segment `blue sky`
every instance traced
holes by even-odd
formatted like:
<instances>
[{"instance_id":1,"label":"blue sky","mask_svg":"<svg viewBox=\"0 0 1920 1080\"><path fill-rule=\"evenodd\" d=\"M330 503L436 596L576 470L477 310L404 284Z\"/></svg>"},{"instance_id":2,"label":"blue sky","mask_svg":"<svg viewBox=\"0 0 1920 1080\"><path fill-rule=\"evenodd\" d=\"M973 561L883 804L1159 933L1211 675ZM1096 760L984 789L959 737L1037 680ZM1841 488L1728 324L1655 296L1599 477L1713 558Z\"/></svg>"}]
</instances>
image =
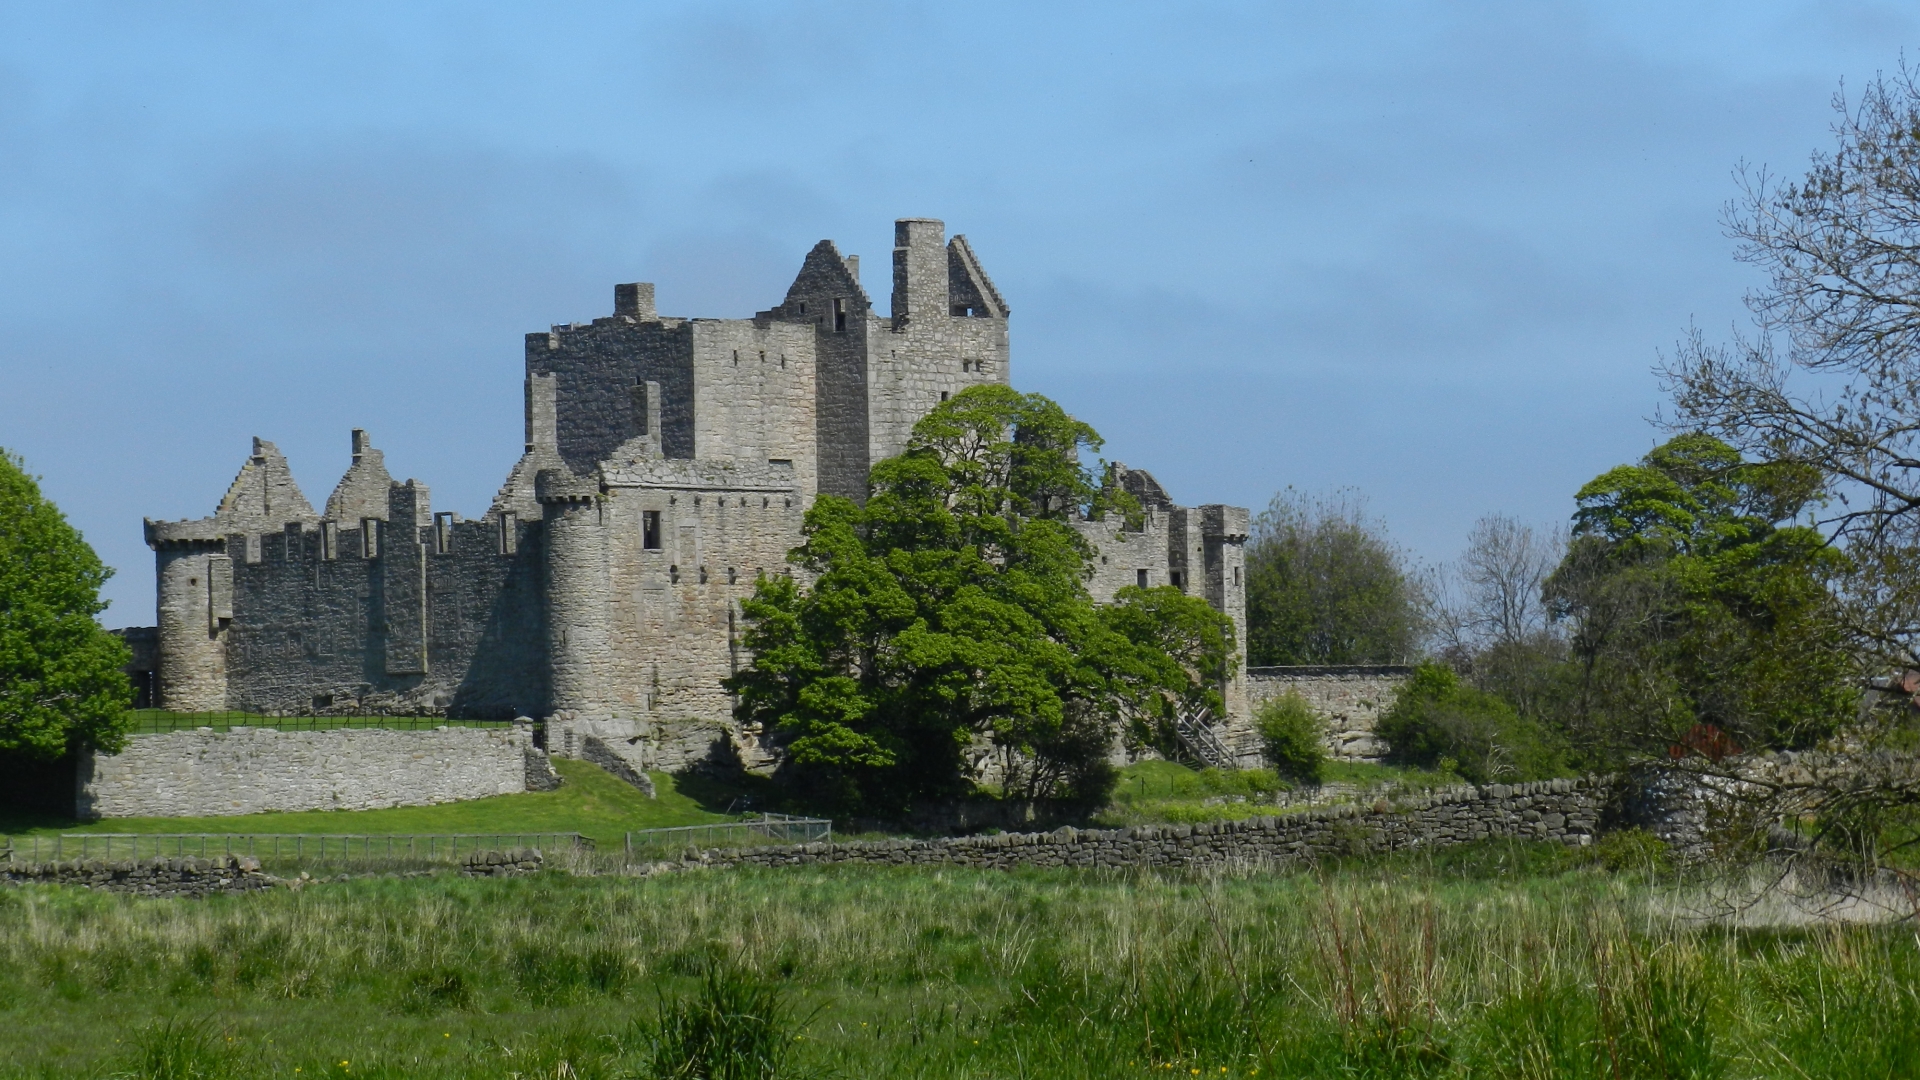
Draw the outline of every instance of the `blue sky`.
<instances>
[{"instance_id":1,"label":"blue sky","mask_svg":"<svg viewBox=\"0 0 1920 1080\"><path fill-rule=\"evenodd\" d=\"M778 301L807 248L825 236L864 258L881 304L895 216L935 216L966 234L1013 308L1014 383L1055 397L1107 436L1107 456L1153 470L1179 501L1263 505L1277 488L1358 487L1403 546L1428 562L1452 558L1474 518L1499 510L1541 523L1564 520L1580 483L1652 446L1660 394L1650 368L1691 322L1724 335L1754 272L1734 261L1718 220L1740 160L1792 173L1829 140L1829 99L1920 45L1920 4L1788 3L729 4L0 4L0 433L113 567L108 625L150 623L154 596L140 518L209 514L258 434L281 445L311 501L321 502L347 464L349 428L367 427L396 475L430 483L436 508L481 514L520 449L522 334L610 312L614 282L652 280L667 314L740 317Z\"/></svg>"}]
</instances>

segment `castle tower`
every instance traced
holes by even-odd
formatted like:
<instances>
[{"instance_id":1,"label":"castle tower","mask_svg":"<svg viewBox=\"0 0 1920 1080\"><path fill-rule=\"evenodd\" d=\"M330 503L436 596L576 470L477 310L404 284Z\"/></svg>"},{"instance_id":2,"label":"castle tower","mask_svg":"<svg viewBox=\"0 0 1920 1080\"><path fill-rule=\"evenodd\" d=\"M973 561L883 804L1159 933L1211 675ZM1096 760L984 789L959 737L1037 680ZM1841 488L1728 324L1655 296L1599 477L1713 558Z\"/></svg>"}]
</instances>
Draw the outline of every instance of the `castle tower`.
<instances>
[{"instance_id":1,"label":"castle tower","mask_svg":"<svg viewBox=\"0 0 1920 1080\"><path fill-rule=\"evenodd\" d=\"M156 554L159 680L159 706L176 711L217 711L227 708L226 629L232 618L232 564L225 552L227 539L211 528L195 529L191 526L212 525L204 522L147 522L148 539Z\"/></svg>"},{"instance_id":2,"label":"castle tower","mask_svg":"<svg viewBox=\"0 0 1920 1080\"><path fill-rule=\"evenodd\" d=\"M251 454L236 475L212 517L190 521L145 521L146 541L155 552L158 625L159 706L176 711L216 711L228 708L227 635L234 616L234 558L257 563L263 533L295 534L319 520L294 481L285 458L273 443L254 437Z\"/></svg>"},{"instance_id":3,"label":"castle tower","mask_svg":"<svg viewBox=\"0 0 1920 1080\"><path fill-rule=\"evenodd\" d=\"M552 711L579 713L593 719L609 718L614 708L615 686L609 666L613 661L607 529L602 521L603 504L597 479L576 477L559 470L543 470L537 477L538 498L543 506L546 537L546 623Z\"/></svg>"}]
</instances>

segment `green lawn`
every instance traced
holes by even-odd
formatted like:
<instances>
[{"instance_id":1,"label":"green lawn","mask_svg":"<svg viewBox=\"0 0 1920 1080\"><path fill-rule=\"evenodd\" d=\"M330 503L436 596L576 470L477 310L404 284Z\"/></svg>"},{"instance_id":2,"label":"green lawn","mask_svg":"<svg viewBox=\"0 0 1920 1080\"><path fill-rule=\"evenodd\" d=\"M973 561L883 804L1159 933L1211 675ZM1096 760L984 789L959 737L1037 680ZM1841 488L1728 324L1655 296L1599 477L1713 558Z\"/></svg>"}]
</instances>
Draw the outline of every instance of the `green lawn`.
<instances>
[{"instance_id":1,"label":"green lawn","mask_svg":"<svg viewBox=\"0 0 1920 1080\"><path fill-rule=\"evenodd\" d=\"M564 783L555 791L508 795L430 806L358 811L320 811L189 818L115 818L87 824L38 817L0 816L0 833L20 836L60 833L193 833L418 834L576 832L588 836L603 847L619 844L627 830L727 821L729 816L706 809L668 773L652 773L659 796L653 800L588 761L554 759Z\"/></svg>"}]
</instances>

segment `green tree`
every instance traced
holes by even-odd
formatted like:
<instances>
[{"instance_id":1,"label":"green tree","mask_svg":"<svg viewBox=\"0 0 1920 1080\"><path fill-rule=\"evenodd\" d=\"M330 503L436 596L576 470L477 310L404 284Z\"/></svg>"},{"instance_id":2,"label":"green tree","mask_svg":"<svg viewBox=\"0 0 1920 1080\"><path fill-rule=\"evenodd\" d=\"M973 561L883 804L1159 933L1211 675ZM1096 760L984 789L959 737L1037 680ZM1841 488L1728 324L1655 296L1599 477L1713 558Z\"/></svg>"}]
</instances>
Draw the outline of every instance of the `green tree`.
<instances>
[{"instance_id":1,"label":"green tree","mask_svg":"<svg viewBox=\"0 0 1920 1080\"><path fill-rule=\"evenodd\" d=\"M125 644L98 624L94 617L106 607L97 596L110 571L52 503L46 499L19 457L0 449L0 750L50 759L79 746L117 751L124 743L133 688L121 669L131 659Z\"/></svg>"},{"instance_id":2,"label":"green tree","mask_svg":"<svg viewBox=\"0 0 1920 1080\"><path fill-rule=\"evenodd\" d=\"M1325 742L1326 726L1324 721L1303 698L1295 692L1263 702L1255 714L1255 725L1261 736L1263 756L1279 775L1287 779L1308 784L1319 784L1324 778L1328 756Z\"/></svg>"},{"instance_id":3,"label":"green tree","mask_svg":"<svg viewBox=\"0 0 1920 1080\"><path fill-rule=\"evenodd\" d=\"M1565 767L1554 738L1539 723L1522 715L1498 696L1462 684L1452 668L1430 661L1421 663L1376 725L1376 733L1388 743L1393 760L1430 769L1450 769L1474 783L1536 779L1560 775Z\"/></svg>"},{"instance_id":4,"label":"green tree","mask_svg":"<svg viewBox=\"0 0 1920 1080\"><path fill-rule=\"evenodd\" d=\"M998 754L1009 794L1098 802L1115 781L1107 756L1122 725L1147 739L1179 709L1218 708L1233 654L1231 620L1173 588L1122 589L1113 605L1094 605L1085 585L1090 549L1072 520L1139 513L1130 497L1097 481L1080 456L1101 446L1097 433L1043 397L987 385L963 391L919 422L904 454L875 465L866 506L823 495L807 513L803 543L790 556L812 585L784 576L763 578L743 606L752 663L726 684L738 697L736 716L784 742L782 780L799 799L846 812L896 813L921 800L970 793L978 754Z\"/></svg>"},{"instance_id":5,"label":"green tree","mask_svg":"<svg viewBox=\"0 0 1920 1080\"><path fill-rule=\"evenodd\" d=\"M1753 463L1713 436L1695 433L1675 437L1635 465L1615 467L1580 489L1572 544L1545 588L1550 601L1572 627L1569 649L1575 669L1563 715L1577 744L1599 761L1665 751L1710 737L1705 724L1745 749L1805 748L1828 736L1855 712L1857 671L1827 582L1845 568L1846 559L1814 527L1795 523L1821 493L1820 473L1794 463Z\"/></svg>"},{"instance_id":6,"label":"green tree","mask_svg":"<svg viewBox=\"0 0 1920 1080\"><path fill-rule=\"evenodd\" d=\"M1246 552L1249 664L1259 665L1402 663L1414 650L1421 632L1420 592L1382 526L1365 514L1362 502L1351 492L1315 497L1289 489L1275 496L1268 509L1256 518Z\"/></svg>"}]
</instances>

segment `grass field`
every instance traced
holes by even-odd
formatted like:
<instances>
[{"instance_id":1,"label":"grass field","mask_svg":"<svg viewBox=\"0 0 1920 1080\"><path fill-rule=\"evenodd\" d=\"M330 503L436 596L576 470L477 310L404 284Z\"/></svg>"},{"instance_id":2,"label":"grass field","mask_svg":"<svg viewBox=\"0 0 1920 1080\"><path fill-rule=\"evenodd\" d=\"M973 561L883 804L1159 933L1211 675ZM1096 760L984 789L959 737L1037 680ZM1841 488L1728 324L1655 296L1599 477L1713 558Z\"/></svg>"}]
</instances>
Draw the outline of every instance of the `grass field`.
<instances>
[{"instance_id":1,"label":"grass field","mask_svg":"<svg viewBox=\"0 0 1920 1080\"><path fill-rule=\"evenodd\" d=\"M579 832L603 846L618 845L625 831L727 820L727 815L703 807L694 794L707 794L664 773L652 773L658 797L652 799L589 762L557 758L554 763L564 782L556 791L525 793L430 806L358 811L320 811L193 818L118 818L89 823L42 817L0 817L0 835L25 835L63 833L237 833L426 834L522 832Z\"/></svg>"},{"instance_id":2,"label":"grass field","mask_svg":"<svg viewBox=\"0 0 1920 1080\"><path fill-rule=\"evenodd\" d=\"M1096 825L1117 826L1162 822L1193 822L1238 819L1274 813L1275 796L1290 787L1270 770L1196 770L1176 762L1147 759L1124 767L1108 806L1094 816ZM1463 782L1454 775L1372 763L1329 763L1325 780L1330 784L1398 792L1453 787Z\"/></svg>"},{"instance_id":3,"label":"grass field","mask_svg":"<svg viewBox=\"0 0 1920 1080\"><path fill-rule=\"evenodd\" d=\"M1563 849L1502 845L1304 873L1186 877L841 869L686 874L652 878L370 879L210 901L151 900L46 888L0 891L0 1077L633 1077L653 1076L1026 1077L1908 1077L1920 1075L1920 947L1910 927L1736 933L1663 918L1647 879L1583 864ZM778 1068L727 1070L755 1056Z\"/></svg>"}]
</instances>

